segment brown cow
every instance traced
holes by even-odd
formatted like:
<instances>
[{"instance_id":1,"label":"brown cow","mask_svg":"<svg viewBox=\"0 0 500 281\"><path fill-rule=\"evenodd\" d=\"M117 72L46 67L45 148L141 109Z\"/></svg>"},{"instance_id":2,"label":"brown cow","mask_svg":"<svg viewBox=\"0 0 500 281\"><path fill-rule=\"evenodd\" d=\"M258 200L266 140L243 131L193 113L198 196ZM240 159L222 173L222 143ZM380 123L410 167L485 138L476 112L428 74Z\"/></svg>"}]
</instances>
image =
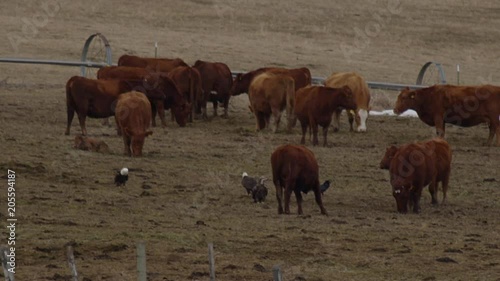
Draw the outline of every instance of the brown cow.
<instances>
[{"instance_id":1,"label":"brown cow","mask_svg":"<svg viewBox=\"0 0 500 281\"><path fill-rule=\"evenodd\" d=\"M183 116L189 114L189 107L185 108L184 107L180 108L175 106L177 102L181 103L186 100L182 95L176 84L166 73L156 72L152 72L144 68L124 66L109 66L99 69L97 75L98 79L117 79L121 80L136 79L142 79L148 82L144 84L144 88L149 91L157 89L163 89L167 99L161 104L152 100L149 101L154 105L152 109L153 113L152 124L156 127L156 113L159 112L161 123L164 128L166 125L163 109L172 109L173 116L178 115L180 119L176 119L177 123L182 127L185 126L187 116Z\"/></svg>"},{"instance_id":2,"label":"brown cow","mask_svg":"<svg viewBox=\"0 0 500 281\"><path fill-rule=\"evenodd\" d=\"M244 93L248 93L250 84L255 77L264 72L270 72L276 74L283 74L288 75L294 79L295 84L295 91L306 86L311 85L311 74L309 69L304 67L295 69L290 69L271 67L264 67L266 68L261 68L248 72L244 74L239 74L235 77L231 91L232 96L238 95Z\"/></svg>"},{"instance_id":3,"label":"brown cow","mask_svg":"<svg viewBox=\"0 0 500 281\"><path fill-rule=\"evenodd\" d=\"M302 206L302 197L301 192L306 193L312 190L315 195L315 199L321 211L321 214L328 215L323 205L320 191L319 176L319 168L313 152L303 146L291 145L281 145L272 153L271 158L273 180L276 190L276 196L278 203L278 215L283 213L282 199L284 190L285 194L284 201L285 208L285 214L290 214L289 204L292 192L294 192L297 202L299 215L303 215Z\"/></svg>"},{"instance_id":4,"label":"brown cow","mask_svg":"<svg viewBox=\"0 0 500 281\"><path fill-rule=\"evenodd\" d=\"M347 85L340 88L334 88L319 86L310 86L301 89L296 93L295 102L295 118L299 119L301 124L302 132L301 144L305 144L305 134L308 127L312 128L313 136L313 146L318 145L318 124L323 128L323 146L327 146L327 134L332 118L332 114L340 108L355 109L356 107L354 96L351 90Z\"/></svg>"},{"instance_id":5,"label":"brown cow","mask_svg":"<svg viewBox=\"0 0 500 281\"><path fill-rule=\"evenodd\" d=\"M115 118L117 126L122 132L124 144L124 154L130 156L138 157L142 156L142 151L145 139L145 138L153 133L152 131L148 130L150 125L152 116L151 105L147 97L142 92L132 91L131 92L125 93L119 96L117 101Z\"/></svg>"},{"instance_id":6,"label":"brown cow","mask_svg":"<svg viewBox=\"0 0 500 281\"><path fill-rule=\"evenodd\" d=\"M110 153L109 147L104 141L80 135L76 135L78 136L75 136L74 144L73 148L86 151L91 151L95 152L104 153L105 154Z\"/></svg>"},{"instance_id":7,"label":"brown cow","mask_svg":"<svg viewBox=\"0 0 500 281\"><path fill-rule=\"evenodd\" d=\"M445 122L459 126L466 127L474 126L483 123L489 123L489 136L486 145L492 145L494 137L496 133L497 146L500 146L500 87L490 85L474 86L433 85L433 86L416 90L404 89L399 95L394 110L395 114L400 114L409 109L415 110L422 121L430 126L435 126L437 135L443 138L445 133Z\"/></svg>"},{"instance_id":8,"label":"brown cow","mask_svg":"<svg viewBox=\"0 0 500 281\"><path fill-rule=\"evenodd\" d=\"M291 130L293 119L293 107L295 102L294 81L290 76L267 73L262 73L253 80L250 86L249 92L250 108L255 116L257 125L255 130L259 131L270 125L269 124L271 113L275 120L275 127L273 132L277 132L281 117L281 112L286 108L288 123L288 130Z\"/></svg>"},{"instance_id":9,"label":"brown cow","mask_svg":"<svg viewBox=\"0 0 500 281\"><path fill-rule=\"evenodd\" d=\"M75 111L77 113L82 133L82 135L87 135L85 123L87 116L94 118L106 118L114 115L114 109L116 100L120 94L130 91L135 88L139 88L143 86L144 80L101 80L89 79L78 76L73 76L68 81L66 85L67 121L67 126L65 134L69 135L72 121ZM165 95L160 91L152 91L147 93L150 99L162 101L165 99Z\"/></svg>"},{"instance_id":10,"label":"brown cow","mask_svg":"<svg viewBox=\"0 0 500 281\"><path fill-rule=\"evenodd\" d=\"M193 123L193 117L195 113L195 110L199 105L203 99L202 84L201 76L199 72L196 68L187 66L180 66L171 71L167 74L175 83L180 92L191 105L191 113L189 116L189 121ZM201 113L201 111L197 111L197 113ZM172 118L174 117L172 114Z\"/></svg>"},{"instance_id":11,"label":"brown cow","mask_svg":"<svg viewBox=\"0 0 500 281\"><path fill-rule=\"evenodd\" d=\"M344 86L349 86L354 95L357 107L356 106L355 111L347 110L348 117L350 125L350 131L354 131L353 124L354 120L356 123L356 132L366 132L366 124L370 109L369 102L370 104L370 92L367 84L363 77L356 73L352 72L348 72L346 73L334 73L324 81L325 86L337 88ZM333 128L335 132L339 130L339 123L340 115L343 109L340 108L335 111Z\"/></svg>"},{"instance_id":12,"label":"brown cow","mask_svg":"<svg viewBox=\"0 0 500 281\"><path fill-rule=\"evenodd\" d=\"M213 115L217 117L217 112L218 102L223 103L224 111L222 117L227 118L228 116L228 112L229 100L231 96L230 91L231 90L233 81L231 72L229 68L226 64L218 62L209 62L197 60L193 67L197 69L201 75L203 94L204 99L201 102L198 110L202 111L203 118L207 119L206 106L208 101L213 102Z\"/></svg>"},{"instance_id":13,"label":"brown cow","mask_svg":"<svg viewBox=\"0 0 500 281\"><path fill-rule=\"evenodd\" d=\"M151 72L168 72L174 69L179 66L189 66L182 59L178 58L173 59L161 58L145 58L136 56L128 55L122 55L118 61L118 66L128 66L145 68Z\"/></svg>"},{"instance_id":14,"label":"brown cow","mask_svg":"<svg viewBox=\"0 0 500 281\"><path fill-rule=\"evenodd\" d=\"M429 191L432 198L431 203L435 205L438 204L437 195L439 182L442 182L443 196L442 204L445 202L447 193L451 166L452 152L447 142L441 139L435 139L428 141L408 144L398 147L392 146L388 148L380 164L381 169L389 169L393 194L396 200L398 212L405 213L408 211L408 204L413 205L413 211L417 214L420 210L420 199L422 190L424 186L429 185Z\"/></svg>"}]
</instances>

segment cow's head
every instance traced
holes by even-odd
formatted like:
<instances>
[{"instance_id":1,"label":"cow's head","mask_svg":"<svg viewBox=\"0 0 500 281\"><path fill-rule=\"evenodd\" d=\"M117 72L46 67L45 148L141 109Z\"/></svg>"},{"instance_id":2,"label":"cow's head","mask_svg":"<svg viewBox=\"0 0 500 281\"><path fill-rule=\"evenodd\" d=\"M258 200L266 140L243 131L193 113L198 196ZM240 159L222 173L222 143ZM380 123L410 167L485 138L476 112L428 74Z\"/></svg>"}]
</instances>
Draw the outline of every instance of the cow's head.
<instances>
[{"instance_id":1,"label":"cow's head","mask_svg":"<svg viewBox=\"0 0 500 281\"><path fill-rule=\"evenodd\" d=\"M175 106L171 109L175 117L176 122L177 122L180 127L185 127L187 123L189 114L190 114L191 110L191 103L190 103L185 102L178 106Z\"/></svg>"},{"instance_id":2,"label":"cow's head","mask_svg":"<svg viewBox=\"0 0 500 281\"><path fill-rule=\"evenodd\" d=\"M394 109L393 110L395 114L401 114L407 110L409 109L413 109L415 105L415 100L416 92L413 90L411 90L407 87L401 91L397 98L396 104Z\"/></svg>"},{"instance_id":3,"label":"cow's head","mask_svg":"<svg viewBox=\"0 0 500 281\"><path fill-rule=\"evenodd\" d=\"M240 73L238 74L237 74L234 80L230 91L230 95L233 96L239 95L243 93L247 93L249 88L250 82L246 75Z\"/></svg>"},{"instance_id":4,"label":"cow's head","mask_svg":"<svg viewBox=\"0 0 500 281\"><path fill-rule=\"evenodd\" d=\"M132 157L141 157L142 155L142 151L145 140L145 138L153 133L152 131L146 131L146 132L135 134L131 136L131 143L130 148ZM126 133L130 135L130 131Z\"/></svg>"},{"instance_id":5,"label":"cow's head","mask_svg":"<svg viewBox=\"0 0 500 281\"><path fill-rule=\"evenodd\" d=\"M393 145L391 146L386 148L386 150L385 154L382 159L380 163L380 168L383 169L389 169L390 165L390 164L392 160L396 154L398 150L399 149L395 146Z\"/></svg>"}]
</instances>

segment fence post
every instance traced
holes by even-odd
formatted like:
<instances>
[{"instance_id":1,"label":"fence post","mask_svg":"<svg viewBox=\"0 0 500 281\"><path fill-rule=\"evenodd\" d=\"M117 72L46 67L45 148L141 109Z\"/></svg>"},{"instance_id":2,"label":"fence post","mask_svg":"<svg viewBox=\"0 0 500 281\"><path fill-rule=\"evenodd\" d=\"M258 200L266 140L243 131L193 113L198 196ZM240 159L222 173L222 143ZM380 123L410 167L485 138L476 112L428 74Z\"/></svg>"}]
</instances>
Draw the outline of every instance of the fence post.
<instances>
[{"instance_id":1,"label":"fence post","mask_svg":"<svg viewBox=\"0 0 500 281\"><path fill-rule=\"evenodd\" d=\"M72 276L72 278L74 281L78 281L78 275L74 256L73 247L69 245L67 248L67 258L68 264L70 268Z\"/></svg>"},{"instance_id":2,"label":"fence post","mask_svg":"<svg viewBox=\"0 0 500 281\"><path fill-rule=\"evenodd\" d=\"M273 280L276 281L282 281L282 275L281 270L279 265L275 265L275 267L274 265L272 269L273 275Z\"/></svg>"},{"instance_id":3,"label":"fence post","mask_svg":"<svg viewBox=\"0 0 500 281\"><path fill-rule=\"evenodd\" d=\"M157 58L158 43L159 42L155 42L155 58Z\"/></svg>"},{"instance_id":4,"label":"fence post","mask_svg":"<svg viewBox=\"0 0 500 281\"><path fill-rule=\"evenodd\" d=\"M10 270L8 270L12 267L10 267L7 255L8 255L8 248L6 247L2 247L0 248L1 254L0 252L1 257L2 265L5 278L6 281L15 281L14 277L14 273Z\"/></svg>"},{"instance_id":5,"label":"fence post","mask_svg":"<svg viewBox=\"0 0 500 281\"><path fill-rule=\"evenodd\" d=\"M215 281L215 265L214 256L213 243L208 243L208 248L209 262L210 280L211 281Z\"/></svg>"},{"instance_id":6,"label":"fence post","mask_svg":"<svg viewBox=\"0 0 500 281\"><path fill-rule=\"evenodd\" d=\"M146 261L146 258L145 243L142 241L137 244L137 261L138 281L147 281Z\"/></svg>"}]
</instances>

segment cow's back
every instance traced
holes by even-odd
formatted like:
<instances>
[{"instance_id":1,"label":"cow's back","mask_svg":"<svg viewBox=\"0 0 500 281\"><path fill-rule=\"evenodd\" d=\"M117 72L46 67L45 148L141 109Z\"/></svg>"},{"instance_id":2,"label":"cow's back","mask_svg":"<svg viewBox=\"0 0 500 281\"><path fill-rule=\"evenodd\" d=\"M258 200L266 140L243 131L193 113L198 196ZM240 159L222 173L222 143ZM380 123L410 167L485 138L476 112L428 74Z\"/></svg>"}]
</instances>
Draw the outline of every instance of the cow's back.
<instances>
[{"instance_id":1,"label":"cow's back","mask_svg":"<svg viewBox=\"0 0 500 281\"><path fill-rule=\"evenodd\" d=\"M369 110L370 97L370 93L369 88L366 82L363 77L356 73L352 72L346 73L334 73L329 77L325 81L325 86L336 88L339 88L343 86L348 86L354 94L358 108L362 109Z\"/></svg>"},{"instance_id":2,"label":"cow's back","mask_svg":"<svg viewBox=\"0 0 500 281\"><path fill-rule=\"evenodd\" d=\"M270 112L272 108L277 108L281 111L294 100L293 96L287 98L287 94L294 95L293 91L289 88L293 86L293 79L285 75L267 73L265 72L258 75L253 79L249 89L249 97L251 105L254 109L263 111Z\"/></svg>"}]
</instances>

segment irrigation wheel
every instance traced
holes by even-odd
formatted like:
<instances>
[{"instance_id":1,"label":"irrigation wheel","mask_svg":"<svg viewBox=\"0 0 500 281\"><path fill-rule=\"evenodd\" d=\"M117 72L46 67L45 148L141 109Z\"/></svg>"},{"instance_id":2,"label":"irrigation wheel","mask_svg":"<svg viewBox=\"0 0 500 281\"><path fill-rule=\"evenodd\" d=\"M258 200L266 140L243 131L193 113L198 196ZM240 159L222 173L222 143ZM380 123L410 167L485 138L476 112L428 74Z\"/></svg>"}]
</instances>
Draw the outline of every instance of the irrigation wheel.
<instances>
[{"instance_id":1,"label":"irrigation wheel","mask_svg":"<svg viewBox=\"0 0 500 281\"><path fill-rule=\"evenodd\" d=\"M437 84L447 84L446 79L444 71L440 63L430 62L426 62L422 67L418 75L418 77L416 83L418 85L426 85L431 86Z\"/></svg>"},{"instance_id":2,"label":"irrigation wheel","mask_svg":"<svg viewBox=\"0 0 500 281\"><path fill-rule=\"evenodd\" d=\"M96 78L97 68L90 66L95 64L110 65L112 64L112 60L111 49L110 45L106 37L100 33L95 33L88 37L83 48L81 61L89 64L85 66L81 66L81 76L89 78Z\"/></svg>"}]
</instances>

